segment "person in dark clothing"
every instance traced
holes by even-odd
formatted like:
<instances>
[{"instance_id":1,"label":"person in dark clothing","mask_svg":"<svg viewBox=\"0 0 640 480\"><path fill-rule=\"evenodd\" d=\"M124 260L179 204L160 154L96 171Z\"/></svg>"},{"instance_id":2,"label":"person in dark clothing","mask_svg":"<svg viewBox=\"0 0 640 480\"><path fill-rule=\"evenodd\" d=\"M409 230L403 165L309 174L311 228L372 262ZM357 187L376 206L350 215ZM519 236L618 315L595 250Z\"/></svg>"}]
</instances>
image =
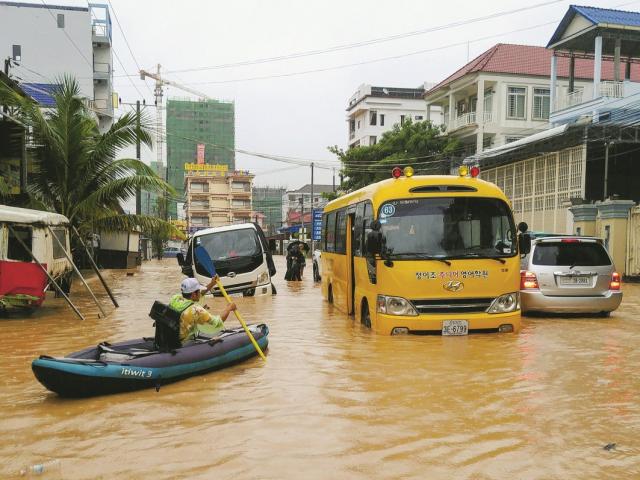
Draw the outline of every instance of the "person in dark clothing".
<instances>
[{"instance_id":1,"label":"person in dark clothing","mask_svg":"<svg viewBox=\"0 0 640 480\"><path fill-rule=\"evenodd\" d=\"M382 224L377 220L371 221L371 231L367 234L366 241L366 249L367 253L366 257L367 261L367 269L370 280L372 284L377 284L376 255L369 252L378 252L382 254L385 248L385 244L384 237L381 231Z\"/></svg>"},{"instance_id":2,"label":"person in dark clothing","mask_svg":"<svg viewBox=\"0 0 640 480\"><path fill-rule=\"evenodd\" d=\"M298 245L294 245L289 252L287 256L287 271L285 275L285 280L292 281L301 281L301 266L304 261L304 255L299 251Z\"/></svg>"}]
</instances>

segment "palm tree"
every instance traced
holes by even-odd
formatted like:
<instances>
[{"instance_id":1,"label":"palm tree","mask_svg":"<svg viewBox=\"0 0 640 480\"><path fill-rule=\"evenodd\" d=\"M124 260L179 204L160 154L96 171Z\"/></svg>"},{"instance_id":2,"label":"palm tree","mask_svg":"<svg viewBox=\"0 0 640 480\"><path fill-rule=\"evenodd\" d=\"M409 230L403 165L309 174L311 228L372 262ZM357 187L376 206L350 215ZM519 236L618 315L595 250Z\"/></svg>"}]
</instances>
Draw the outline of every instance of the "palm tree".
<instances>
[{"instance_id":1,"label":"palm tree","mask_svg":"<svg viewBox=\"0 0 640 480\"><path fill-rule=\"evenodd\" d=\"M29 175L28 192L32 207L64 214L83 234L90 232L141 228L145 230L163 231L165 235L183 236L174 226L160 218L142 215L124 214L120 205L140 189L160 194L175 195L175 191L148 166L136 159L114 159L121 149L134 144L139 136L141 143L151 146L150 125L144 116L131 112L125 114L115 121L107 132L99 133L97 121L81 96L79 86L75 79L64 77L59 82L59 86L52 94L55 104L53 108L44 110L32 99L20 95L0 81L0 105L17 106L17 119L28 127L31 143L30 150L33 154L33 174Z\"/></svg>"}]
</instances>

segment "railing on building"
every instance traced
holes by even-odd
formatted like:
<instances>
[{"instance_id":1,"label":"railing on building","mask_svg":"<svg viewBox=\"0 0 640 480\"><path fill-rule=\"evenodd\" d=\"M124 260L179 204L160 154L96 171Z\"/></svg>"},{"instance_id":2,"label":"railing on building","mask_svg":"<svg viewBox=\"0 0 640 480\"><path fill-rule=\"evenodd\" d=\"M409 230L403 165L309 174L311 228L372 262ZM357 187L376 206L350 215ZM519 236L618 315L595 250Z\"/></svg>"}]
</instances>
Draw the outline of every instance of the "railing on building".
<instances>
[{"instance_id":1,"label":"railing on building","mask_svg":"<svg viewBox=\"0 0 640 480\"><path fill-rule=\"evenodd\" d=\"M94 74L94 79L109 79L111 70L111 67L109 63L94 62L93 68Z\"/></svg>"},{"instance_id":2,"label":"railing on building","mask_svg":"<svg viewBox=\"0 0 640 480\"><path fill-rule=\"evenodd\" d=\"M624 98L624 86L623 82L609 81L601 81L598 86L598 96L602 97L619 98Z\"/></svg>"},{"instance_id":3,"label":"railing on building","mask_svg":"<svg viewBox=\"0 0 640 480\"><path fill-rule=\"evenodd\" d=\"M101 98L97 98L89 102L89 107L97 113L110 116L113 115L113 107L111 99Z\"/></svg>"},{"instance_id":4,"label":"railing on building","mask_svg":"<svg viewBox=\"0 0 640 480\"><path fill-rule=\"evenodd\" d=\"M108 5L104 4L99 4L89 3L89 5L91 16L93 41L101 43L105 43L112 44L112 25Z\"/></svg>"},{"instance_id":5,"label":"railing on building","mask_svg":"<svg viewBox=\"0 0 640 480\"><path fill-rule=\"evenodd\" d=\"M568 94L558 98L557 103L557 110L561 110L567 108L577 105L583 102L583 91L584 90L580 89L573 92L568 93Z\"/></svg>"},{"instance_id":6,"label":"railing on building","mask_svg":"<svg viewBox=\"0 0 640 480\"><path fill-rule=\"evenodd\" d=\"M355 137L355 131L350 131L349 134L349 140L353 140Z\"/></svg>"}]
</instances>

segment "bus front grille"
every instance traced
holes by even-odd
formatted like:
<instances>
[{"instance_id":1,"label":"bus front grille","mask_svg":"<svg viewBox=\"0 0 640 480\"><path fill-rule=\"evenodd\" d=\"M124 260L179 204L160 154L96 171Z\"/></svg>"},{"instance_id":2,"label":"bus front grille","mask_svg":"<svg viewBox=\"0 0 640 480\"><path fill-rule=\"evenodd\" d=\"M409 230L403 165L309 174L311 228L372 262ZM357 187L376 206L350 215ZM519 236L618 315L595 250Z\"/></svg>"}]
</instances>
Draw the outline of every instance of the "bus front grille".
<instances>
[{"instance_id":1,"label":"bus front grille","mask_svg":"<svg viewBox=\"0 0 640 480\"><path fill-rule=\"evenodd\" d=\"M420 314L434 314L439 313L443 314L454 313L478 313L486 311L489 307L494 299L492 298L480 298L452 299L430 299L412 300L413 305Z\"/></svg>"}]
</instances>

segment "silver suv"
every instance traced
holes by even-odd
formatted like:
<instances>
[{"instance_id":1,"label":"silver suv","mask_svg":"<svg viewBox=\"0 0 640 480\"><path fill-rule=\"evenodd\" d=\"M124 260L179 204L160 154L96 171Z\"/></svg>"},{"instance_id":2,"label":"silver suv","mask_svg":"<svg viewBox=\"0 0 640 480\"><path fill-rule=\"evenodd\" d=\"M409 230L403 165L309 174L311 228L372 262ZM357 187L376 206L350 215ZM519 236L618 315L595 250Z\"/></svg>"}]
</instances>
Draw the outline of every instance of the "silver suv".
<instances>
[{"instance_id":1,"label":"silver suv","mask_svg":"<svg viewBox=\"0 0 640 480\"><path fill-rule=\"evenodd\" d=\"M610 256L599 239L588 237L551 236L532 240L531 251L521 261L521 304L523 312L599 313L606 317L619 306L622 300L621 281L620 275L616 271Z\"/></svg>"}]
</instances>

